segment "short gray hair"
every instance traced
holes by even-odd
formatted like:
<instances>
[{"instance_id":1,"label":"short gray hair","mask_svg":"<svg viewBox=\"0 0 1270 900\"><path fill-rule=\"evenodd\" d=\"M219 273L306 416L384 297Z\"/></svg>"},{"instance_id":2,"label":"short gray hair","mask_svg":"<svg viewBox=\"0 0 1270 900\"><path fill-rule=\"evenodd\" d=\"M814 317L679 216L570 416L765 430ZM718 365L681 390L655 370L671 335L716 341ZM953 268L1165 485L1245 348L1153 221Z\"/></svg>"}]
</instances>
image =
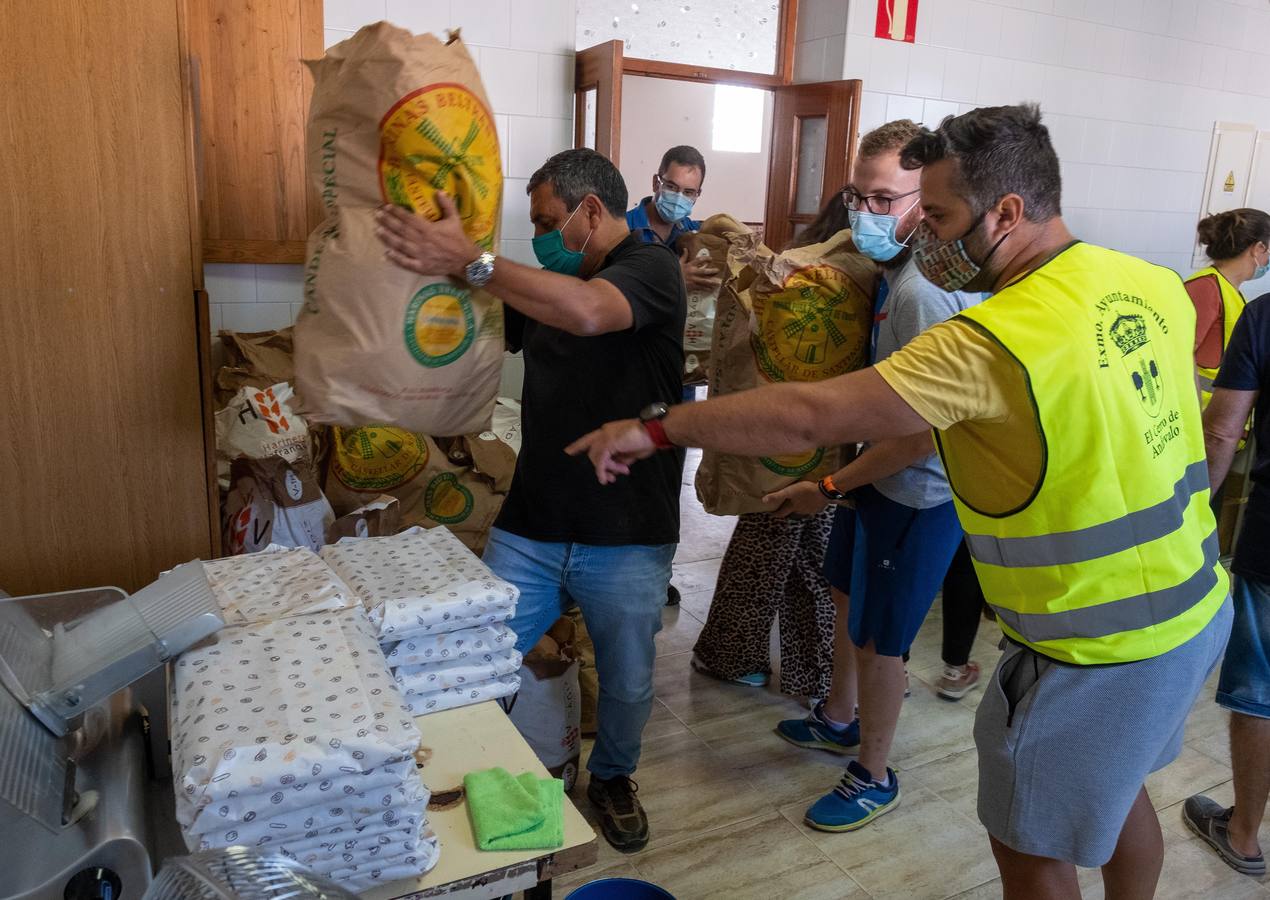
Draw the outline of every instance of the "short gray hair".
<instances>
[{"instance_id":1,"label":"short gray hair","mask_svg":"<svg viewBox=\"0 0 1270 900\"><path fill-rule=\"evenodd\" d=\"M619 170L609 159L592 149L578 148L562 151L552 156L533 174L528 183L525 193L530 194L542 184L548 184L570 210L576 208L587 195L595 194L612 216L617 217L625 216L628 198L627 188Z\"/></svg>"}]
</instances>

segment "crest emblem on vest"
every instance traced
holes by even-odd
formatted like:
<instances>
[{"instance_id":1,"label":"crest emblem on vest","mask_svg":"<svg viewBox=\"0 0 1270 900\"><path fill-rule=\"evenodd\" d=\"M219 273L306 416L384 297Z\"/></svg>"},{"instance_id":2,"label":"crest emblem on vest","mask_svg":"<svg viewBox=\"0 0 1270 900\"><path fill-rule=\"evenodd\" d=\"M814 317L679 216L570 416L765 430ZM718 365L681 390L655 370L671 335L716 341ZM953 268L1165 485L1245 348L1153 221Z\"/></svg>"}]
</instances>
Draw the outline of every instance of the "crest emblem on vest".
<instances>
[{"instance_id":1,"label":"crest emblem on vest","mask_svg":"<svg viewBox=\"0 0 1270 900\"><path fill-rule=\"evenodd\" d=\"M1159 367L1152 348L1146 320L1141 314L1121 314L1116 317L1109 329L1109 337L1119 352L1128 377L1145 411L1154 418L1159 415L1162 405L1162 382Z\"/></svg>"}]
</instances>

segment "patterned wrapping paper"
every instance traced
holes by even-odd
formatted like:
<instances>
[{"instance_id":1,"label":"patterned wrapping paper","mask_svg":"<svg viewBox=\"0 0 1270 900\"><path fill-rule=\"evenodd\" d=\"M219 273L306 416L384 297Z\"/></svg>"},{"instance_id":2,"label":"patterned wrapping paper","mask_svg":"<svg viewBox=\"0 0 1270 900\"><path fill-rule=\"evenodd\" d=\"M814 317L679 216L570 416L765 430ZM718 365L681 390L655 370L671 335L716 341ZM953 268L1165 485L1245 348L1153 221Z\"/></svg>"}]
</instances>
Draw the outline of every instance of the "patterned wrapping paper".
<instances>
[{"instance_id":1,"label":"patterned wrapping paper","mask_svg":"<svg viewBox=\"0 0 1270 900\"><path fill-rule=\"evenodd\" d=\"M516 642L516 634L503 624L489 624L442 633L419 636L382 646L390 667L417 665L464 659L475 653L500 652L513 649Z\"/></svg>"},{"instance_id":2,"label":"patterned wrapping paper","mask_svg":"<svg viewBox=\"0 0 1270 900\"><path fill-rule=\"evenodd\" d=\"M297 811L357 804L357 797L382 789L399 787L410 783L414 763L411 759L362 773L339 774L334 772L319 772L319 780L296 782L268 793L267 800L262 799L262 792L235 795L208 806L188 830L190 834L224 833L257 823L270 827L274 819Z\"/></svg>"},{"instance_id":3,"label":"patterned wrapping paper","mask_svg":"<svg viewBox=\"0 0 1270 900\"><path fill-rule=\"evenodd\" d=\"M412 783L375 789L264 819L256 818L198 835L187 835L187 845L197 844L199 850L236 845L260 846L284 842L311 841L318 838L332 836L334 828L353 829L375 824L400 827L418 824L424 816L430 794L415 775Z\"/></svg>"},{"instance_id":4,"label":"patterned wrapping paper","mask_svg":"<svg viewBox=\"0 0 1270 900\"><path fill-rule=\"evenodd\" d=\"M204 569L213 592L224 613L227 625L239 625L276 620L281 618L354 607L359 603L356 595L314 552L306 548L286 548L271 544L266 550L203 562Z\"/></svg>"},{"instance_id":5,"label":"patterned wrapping paper","mask_svg":"<svg viewBox=\"0 0 1270 900\"><path fill-rule=\"evenodd\" d=\"M498 578L446 528L413 528L394 536L374 538L347 538L321 549L320 556L355 591L368 610L382 640L386 642L504 620L514 608L519 592L513 585Z\"/></svg>"},{"instance_id":6,"label":"patterned wrapping paper","mask_svg":"<svg viewBox=\"0 0 1270 900\"><path fill-rule=\"evenodd\" d=\"M370 836L354 836L328 849L306 850L293 855L284 847L278 849L317 872L331 877L349 887L366 887L374 884L418 876L431 869L439 858L439 842L426 820L418 825Z\"/></svg>"},{"instance_id":7,"label":"patterned wrapping paper","mask_svg":"<svg viewBox=\"0 0 1270 900\"><path fill-rule=\"evenodd\" d=\"M262 808L245 810L259 817L276 791L332 773L364 772L411 758L422 738L380 651L374 629L361 608L223 630L214 644L184 653L174 665L171 695L172 751L178 820L188 833L207 808L225 800L257 795Z\"/></svg>"},{"instance_id":8,"label":"patterned wrapping paper","mask_svg":"<svg viewBox=\"0 0 1270 900\"><path fill-rule=\"evenodd\" d=\"M521 681L519 675L506 675L484 682L467 685L461 688L448 688L421 694L406 692L405 699L416 716L420 716L453 708L508 696L519 691Z\"/></svg>"},{"instance_id":9,"label":"patterned wrapping paper","mask_svg":"<svg viewBox=\"0 0 1270 900\"><path fill-rule=\"evenodd\" d=\"M523 656L513 648L502 652L488 652L472 655L465 659L415 665L399 666L393 670L394 677L400 687L409 694L424 694L447 688L458 689L471 684L481 684L501 676L512 675L519 671Z\"/></svg>"}]
</instances>

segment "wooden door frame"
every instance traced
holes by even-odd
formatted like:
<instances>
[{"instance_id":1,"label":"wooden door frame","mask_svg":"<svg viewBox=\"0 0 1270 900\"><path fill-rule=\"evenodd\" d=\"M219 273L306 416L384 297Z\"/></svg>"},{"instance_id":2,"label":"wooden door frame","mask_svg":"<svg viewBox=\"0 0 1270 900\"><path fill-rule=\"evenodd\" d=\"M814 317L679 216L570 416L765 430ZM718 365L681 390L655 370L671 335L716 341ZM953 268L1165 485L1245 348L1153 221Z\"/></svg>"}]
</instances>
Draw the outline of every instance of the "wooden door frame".
<instances>
[{"instance_id":1,"label":"wooden door frame","mask_svg":"<svg viewBox=\"0 0 1270 900\"><path fill-rule=\"evenodd\" d=\"M794 236L790 232L793 225L810 223L823 207L827 197L847 182L855 160L862 81L854 79L783 86L774 90L772 151L770 155L764 221L764 241L771 247L781 247ZM783 120L792 118L795 123L808 115L799 111L800 101L812 100L817 95L824 96L823 109L829 109L836 105L846 106L846 115L828 115L824 171L822 175L820 208L811 213L793 213L798 184L797 167L800 133L796 126L790 141L778 140L777 135ZM830 157L829 149L841 145L846 149L845 158ZM787 185L786 194L778 199L772 195L773 185Z\"/></svg>"}]
</instances>

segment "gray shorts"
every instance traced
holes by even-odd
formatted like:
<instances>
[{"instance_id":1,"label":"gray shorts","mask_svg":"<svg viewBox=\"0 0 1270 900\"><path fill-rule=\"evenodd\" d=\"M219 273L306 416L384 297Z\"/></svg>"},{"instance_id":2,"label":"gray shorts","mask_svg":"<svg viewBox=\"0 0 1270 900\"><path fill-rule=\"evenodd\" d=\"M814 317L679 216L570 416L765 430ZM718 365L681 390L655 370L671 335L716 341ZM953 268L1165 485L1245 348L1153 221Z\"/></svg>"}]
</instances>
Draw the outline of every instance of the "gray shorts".
<instances>
[{"instance_id":1,"label":"gray shorts","mask_svg":"<svg viewBox=\"0 0 1270 900\"><path fill-rule=\"evenodd\" d=\"M990 835L1018 852L1067 861L1083 867L1100 867L1111 858L1126 818L1147 776L1172 762L1181 751L1185 721L1206 680L1222 656L1231 629L1232 609L1229 598L1206 628L1188 642L1163 655L1138 662L1103 666L1078 666L1059 663L1011 642L992 677L976 715L975 736L979 760L978 816Z\"/></svg>"}]
</instances>

